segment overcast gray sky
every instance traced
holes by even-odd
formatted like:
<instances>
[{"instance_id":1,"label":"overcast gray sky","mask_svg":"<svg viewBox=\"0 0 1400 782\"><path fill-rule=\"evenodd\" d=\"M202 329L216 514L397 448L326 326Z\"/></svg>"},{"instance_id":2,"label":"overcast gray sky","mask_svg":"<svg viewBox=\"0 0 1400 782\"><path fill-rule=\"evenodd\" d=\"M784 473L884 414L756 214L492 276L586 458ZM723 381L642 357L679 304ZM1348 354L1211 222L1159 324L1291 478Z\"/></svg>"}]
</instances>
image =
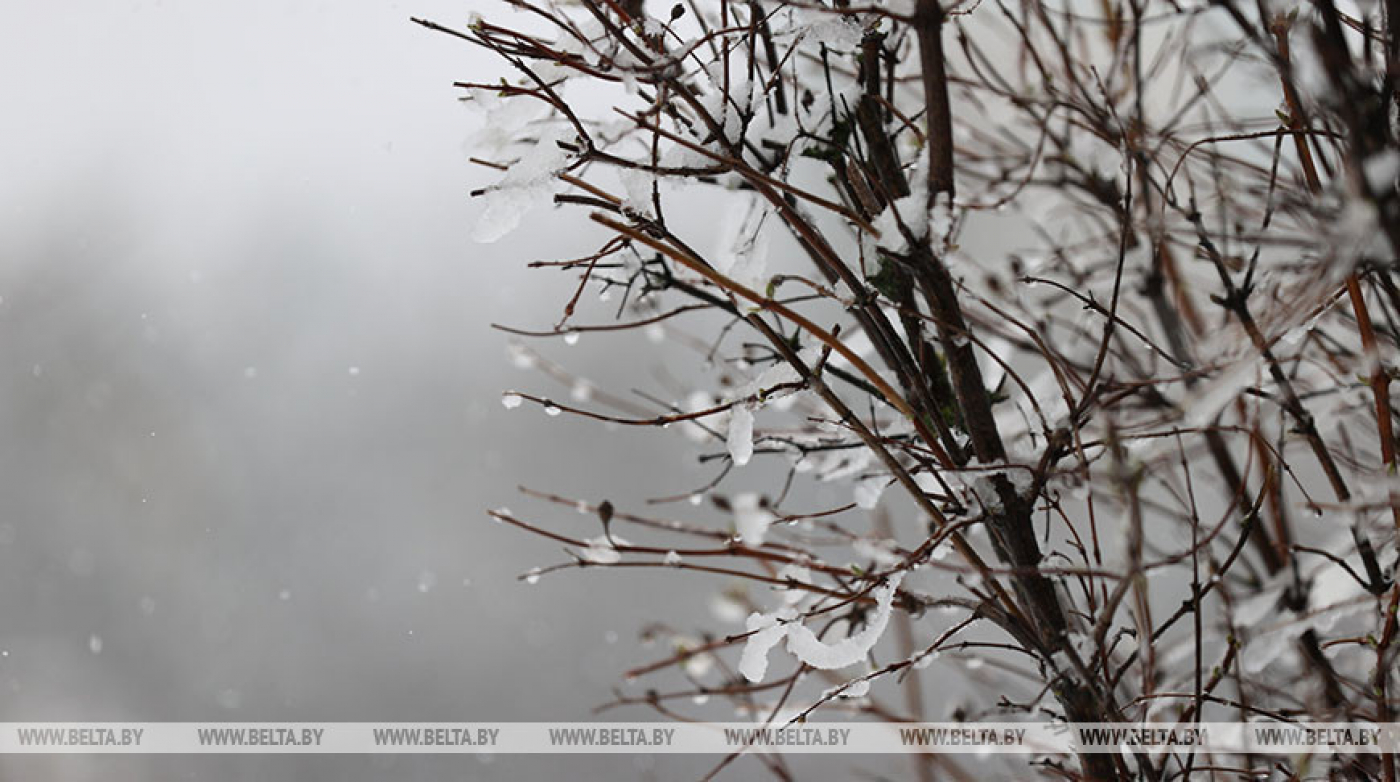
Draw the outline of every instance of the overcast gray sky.
<instances>
[{"instance_id":1,"label":"overcast gray sky","mask_svg":"<svg viewBox=\"0 0 1400 782\"><path fill-rule=\"evenodd\" d=\"M564 282L526 278L520 260L573 251L567 232L535 231L485 250L467 239L476 210L466 193L483 182L464 159L471 118L456 102L452 80L482 77L488 61L462 43L410 25L410 15L464 23L473 5L434 0L397 3L294 0L41 3L0 1L0 380L0 719L342 720L586 719L627 666L654 656L631 641L648 616L703 616L707 598L699 580L640 591L638 579L567 576L529 588L513 576L561 556L557 548L489 523L485 508L518 501L517 482L588 495L611 460L638 465L613 485L620 501L659 485L681 490L700 481L684 444L501 409L501 389L546 385L510 367L493 320L536 326ZM648 777L649 760L626 757L457 759L0 758L0 775L18 778L383 778L535 778L568 769ZM624 371L621 357L587 340L564 355L598 374Z\"/></svg>"}]
</instances>

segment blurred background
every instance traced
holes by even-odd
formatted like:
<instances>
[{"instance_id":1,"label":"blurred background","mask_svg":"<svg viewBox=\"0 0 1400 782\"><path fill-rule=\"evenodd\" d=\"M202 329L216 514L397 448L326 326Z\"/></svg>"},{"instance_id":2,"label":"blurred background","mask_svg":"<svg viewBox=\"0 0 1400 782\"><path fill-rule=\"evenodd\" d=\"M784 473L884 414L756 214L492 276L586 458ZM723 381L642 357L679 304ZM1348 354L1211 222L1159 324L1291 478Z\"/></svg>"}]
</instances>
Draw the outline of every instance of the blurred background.
<instances>
[{"instance_id":1,"label":"blurred background","mask_svg":"<svg viewBox=\"0 0 1400 782\"><path fill-rule=\"evenodd\" d=\"M690 493L716 473L695 457L724 445L697 446L680 432L614 428L499 402L508 388L566 399L570 390L512 360L496 323L549 330L574 287L572 277L526 270L528 260L581 256L593 245L585 220L540 210L503 242L479 246L469 239L481 209L468 194L496 177L467 160L479 116L460 105L453 81L494 81L503 67L464 42L411 24L411 15L465 28L473 13L505 14L498 0L74 0L0 0L0 636L0 721L585 721L616 695L678 688L675 677L624 683L623 672L673 651L638 638L658 618L679 631L743 629L713 609L722 581L678 571L563 571L529 586L518 575L568 558L557 544L491 522L486 509L509 505L521 518L584 538L599 534L596 518L520 496L518 485L644 512L644 498ZM72 756L0 756L0 780L695 779L718 757L586 756ZM634 334L531 343L542 355L613 391L681 389L696 369L693 353ZM924 679L929 720L949 719L989 673L943 661ZM900 777L909 758L790 757L795 778ZM724 483L726 492L776 486L774 467L758 461ZM847 503L850 493L799 483L796 511ZM715 234L716 213L703 203L674 219L687 235ZM1006 245L1017 229L985 223L962 234L963 246ZM725 524L715 509L680 504L654 513ZM608 710L599 720L655 719L647 708ZM685 711L715 719L737 719L717 702ZM746 759L726 778L751 779L762 769ZM918 517L894 511L892 520L907 537Z\"/></svg>"},{"instance_id":2,"label":"blurred background","mask_svg":"<svg viewBox=\"0 0 1400 782\"><path fill-rule=\"evenodd\" d=\"M484 510L507 503L542 523L578 524L579 515L520 500L517 483L598 500L603 475L616 503L693 488L707 477L685 439L608 429L499 405L505 388L551 390L541 377L515 369L493 321L545 328L554 322L569 281L524 270L524 259L564 256L580 248L569 227L537 213L540 227L486 247L468 239L478 208L467 195L489 179L466 161L473 116L457 103L453 80L488 79L499 67L464 43L411 25L410 15L462 26L485 0L400 2L289 0L41 3L0 0L0 31L0 509L0 720L588 720L630 666L666 655L635 640L648 617L711 625L712 580L569 572L528 587L516 575L563 558L559 547L491 523ZM630 757L196 757L0 756L0 777L14 779L479 779L696 776L716 759ZM614 342L540 345L602 380L638 371ZM647 719L649 712L618 710L606 719Z\"/></svg>"}]
</instances>

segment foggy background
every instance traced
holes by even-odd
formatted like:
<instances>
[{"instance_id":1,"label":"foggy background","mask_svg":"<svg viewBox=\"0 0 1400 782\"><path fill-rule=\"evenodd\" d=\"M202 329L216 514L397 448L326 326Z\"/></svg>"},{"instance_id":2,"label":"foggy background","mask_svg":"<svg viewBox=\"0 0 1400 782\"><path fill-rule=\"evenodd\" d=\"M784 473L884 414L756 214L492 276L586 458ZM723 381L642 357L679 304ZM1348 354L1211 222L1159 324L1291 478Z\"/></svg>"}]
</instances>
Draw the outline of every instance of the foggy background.
<instances>
[{"instance_id":1,"label":"foggy background","mask_svg":"<svg viewBox=\"0 0 1400 782\"><path fill-rule=\"evenodd\" d=\"M411 25L410 15L461 25L482 2L322 2L295 0L38 3L3 0L0 26L0 504L0 720L587 720L629 666L665 656L634 641L648 617L716 624L705 606L718 583L697 578L569 572L528 587L516 575L562 558L559 547L491 523L484 510L507 503L536 521L568 525L584 517L520 499L516 483L597 499L602 475L615 502L690 488L704 481L689 442L501 409L499 392L513 387L559 393L538 376L513 368L492 321L539 327L552 324L569 281L523 270L524 259L564 255L580 247L568 226L522 232L497 245L477 246L467 238L478 209L467 193L489 180L465 159L472 120L450 83L499 73L499 67L464 43ZM0 777L15 779L525 779L558 776L695 777L719 758L596 757L14 756L0 758ZM540 346L603 380L636 367L604 339ZM605 719L650 719L650 712L618 710Z\"/></svg>"},{"instance_id":2,"label":"foggy background","mask_svg":"<svg viewBox=\"0 0 1400 782\"><path fill-rule=\"evenodd\" d=\"M454 80L492 81L504 67L464 42L412 25L410 15L465 27L472 12L503 13L493 0L285 0L43 3L0 0L0 526L0 721L584 721L614 693L627 669L669 655L666 644L645 648L636 638L648 621L733 633L709 608L722 580L667 570L565 571L528 586L517 575L567 558L558 545L491 522L485 510L507 504L521 517L583 538L600 532L593 518L520 497L517 484L636 511L644 498L689 492L713 476L679 432L610 428L498 402L507 388L566 398L568 390L513 366L495 322L542 330L554 325L573 278L525 269L528 260L578 256L591 246L585 221L544 211L500 244L476 245L468 238L481 208L467 194L494 177L466 160L476 116L458 104ZM674 779L699 777L720 759L713 756L72 756L0 756L0 780ZM542 354L623 395L696 362L634 334L536 343ZM906 771L909 758L787 757L790 766L821 779ZM940 663L925 679L929 719L946 720L978 676ZM738 492L773 483L759 459L724 487ZM698 207L675 218L697 236L716 216ZM649 709L617 709L601 720L655 719ZM991 230L963 234L964 247L1007 239ZM733 766L725 778L750 779L761 771L751 760ZM675 689L676 680L660 676L625 690ZM719 524L713 509L680 506L675 512ZM706 717L736 719L715 701ZM808 508L838 502L816 491Z\"/></svg>"}]
</instances>

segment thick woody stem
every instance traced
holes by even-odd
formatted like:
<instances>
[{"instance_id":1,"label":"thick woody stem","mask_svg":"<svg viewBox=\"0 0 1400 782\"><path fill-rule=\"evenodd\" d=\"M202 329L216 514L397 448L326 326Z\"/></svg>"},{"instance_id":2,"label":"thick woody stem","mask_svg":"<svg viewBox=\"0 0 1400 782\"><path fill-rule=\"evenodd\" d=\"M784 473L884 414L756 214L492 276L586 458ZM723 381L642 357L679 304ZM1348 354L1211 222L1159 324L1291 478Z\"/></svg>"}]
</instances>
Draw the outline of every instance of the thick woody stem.
<instances>
[{"instance_id":1,"label":"thick woody stem","mask_svg":"<svg viewBox=\"0 0 1400 782\"><path fill-rule=\"evenodd\" d=\"M983 463L1005 461L1006 453L973 348L950 273L935 251L927 234L915 243L911 259L927 304L937 325L958 401L976 454ZM1013 582L1018 596L1037 623L1041 642L1048 651L1074 655L1067 641L1067 617L1052 581L1039 572L1042 557L1032 524L1033 497L1020 497L1008 479L1000 475L996 481L1001 506L988 515L996 555L1016 570ZM937 0L919 0L913 23L919 46L926 105L929 208L945 197L950 205L955 192L952 124L947 74L942 43L942 27L946 17ZM1111 711L1103 695L1085 678L1067 675L1055 683L1056 694L1071 721L1105 721ZM1085 752L1079 757L1086 777L1097 781L1118 778L1112 758Z\"/></svg>"},{"instance_id":2,"label":"thick woody stem","mask_svg":"<svg viewBox=\"0 0 1400 782\"><path fill-rule=\"evenodd\" d=\"M1389 394L1390 376L1381 363L1374 329L1358 278L1353 274L1347 278L1347 289L1356 317L1364 354L1371 367L1369 380L1375 405L1381 454L1388 474L1393 474L1396 469L1396 457L1392 424L1392 413ZM1400 530L1400 498L1393 489L1389 496L1394 525Z\"/></svg>"},{"instance_id":3,"label":"thick woody stem","mask_svg":"<svg viewBox=\"0 0 1400 782\"><path fill-rule=\"evenodd\" d=\"M919 0L913 24L918 38L925 96L930 162L928 172L929 196L931 200L945 192L950 199L955 195L953 141L951 126L951 111L947 85L947 77L941 36L945 14L938 0Z\"/></svg>"}]
</instances>

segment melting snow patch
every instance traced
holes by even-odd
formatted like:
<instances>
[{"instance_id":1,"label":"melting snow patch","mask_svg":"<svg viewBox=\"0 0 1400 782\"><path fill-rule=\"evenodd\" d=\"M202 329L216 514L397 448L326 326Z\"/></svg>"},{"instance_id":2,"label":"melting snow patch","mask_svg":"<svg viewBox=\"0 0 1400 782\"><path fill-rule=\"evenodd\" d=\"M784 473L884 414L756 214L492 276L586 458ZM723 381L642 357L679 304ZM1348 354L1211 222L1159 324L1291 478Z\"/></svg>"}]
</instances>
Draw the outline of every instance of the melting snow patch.
<instances>
[{"instance_id":1,"label":"melting snow patch","mask_svg":"<svg viewBox=\"0 0 1400 782\"><path fill-rule=\"evenodd\" d=\"M748 545L757 546L763 543L769 527L775 519L772 513L760 506L760 497L754 493L743 493L732 498L731 503L735 517L735 528L741 541Z\"/></svg>"},{"instance_id":2,"label":"melting snow patch","mask_svg":"<svg viewBox=\"0 0 1400 782\"><path fill-rule=\"evenodd\" d=\"M727 444L728 451L735 464L741 466L746 465L751 459L754 451L753 434L754 416L752 410L744 405L735 405L731 411L728 429Z\"/></svg>"},{"instance_id":3,"label":"melting snow patch","mask_svg":"<svg viewBox=\"0 0 1400 782\"><path fill-rule=\"evenodd\" d=\"M876 610L863 629L836 643L828 644L819 639L814 632L794 619L796 613L786 607L770 614L751 613L747 621L747 629L752 632L741 655L740 672L751 682L761 682L766 673L768 652L786 636L788 651L809 666L823 670L844 668L858 663L868 655L883 634L892 612L893 598L905 574L901 572L893 575L885 585L874 590Z\"/></svg>"},{"instance_id":4,"label":"melting snow patch","mask_svg":"<svg viewBox=\"0 0 1400 782\"><path fill-rule=\"evenodd\" d=\"M470 235L475 241L483 243L495 242L517 228L525 215L537 205L550 202L559 185L556 179L557 173L566 163L567 155L556 143L563 139L563 133L556 129L543 134L534 147L524 154L515 164L511 165L500 182L481 194L486 205Z\"/></svg>"},{"instance_id":5,"label":"melting snow patch","mask_svg":"<svg viewBox=\"0 0 1400 782\"><path fill-rule=\"evenodd\" d=\"M869 693L871 686L870 679L862 678L851 682L840 694L840 697L848 699L856 699L865 697Z\"/></svg>"},{"instance_id":6,"label":"melting snow patch","mask_svg":"<svg viewBox=\"0 0 1400 782\"><path fill-rule=\"evenodd\" d=\"M868 510L874 509L878 504L880 498L886 487L888 480L885 475L878 475L861 480L854 486L854 500L860 508Z\"/></svg>"},{"instance_id":7,"label":"melting snow patch","mask_svg":"<svg viewBox=\"0 0 1400 782\"><path fill-rule=\"evenodd\" d=\"M596 564L609 565L620 561L621 553L616 549L614 544L626 545L626 541L615 537L611 541L605 536L599 536L587 540L587 547L581 551L580 555L585 561Z\"/></svg>"},{"instance_id":8,"label":"melting snow patch","mask_svg":"<svg viewBox=\"0 0 1400 782\"><path fill-rule=\"evenodd\" d=\"M746 619L746 629L753 634L749 636L741 655L739 670L749 681L756 683L761 682L766 674L769 651L781 641L787 632L787 626L781 623L782 617L780 612L772 614L762 614L755 612Z\"/></svg>"}]
</instances>

